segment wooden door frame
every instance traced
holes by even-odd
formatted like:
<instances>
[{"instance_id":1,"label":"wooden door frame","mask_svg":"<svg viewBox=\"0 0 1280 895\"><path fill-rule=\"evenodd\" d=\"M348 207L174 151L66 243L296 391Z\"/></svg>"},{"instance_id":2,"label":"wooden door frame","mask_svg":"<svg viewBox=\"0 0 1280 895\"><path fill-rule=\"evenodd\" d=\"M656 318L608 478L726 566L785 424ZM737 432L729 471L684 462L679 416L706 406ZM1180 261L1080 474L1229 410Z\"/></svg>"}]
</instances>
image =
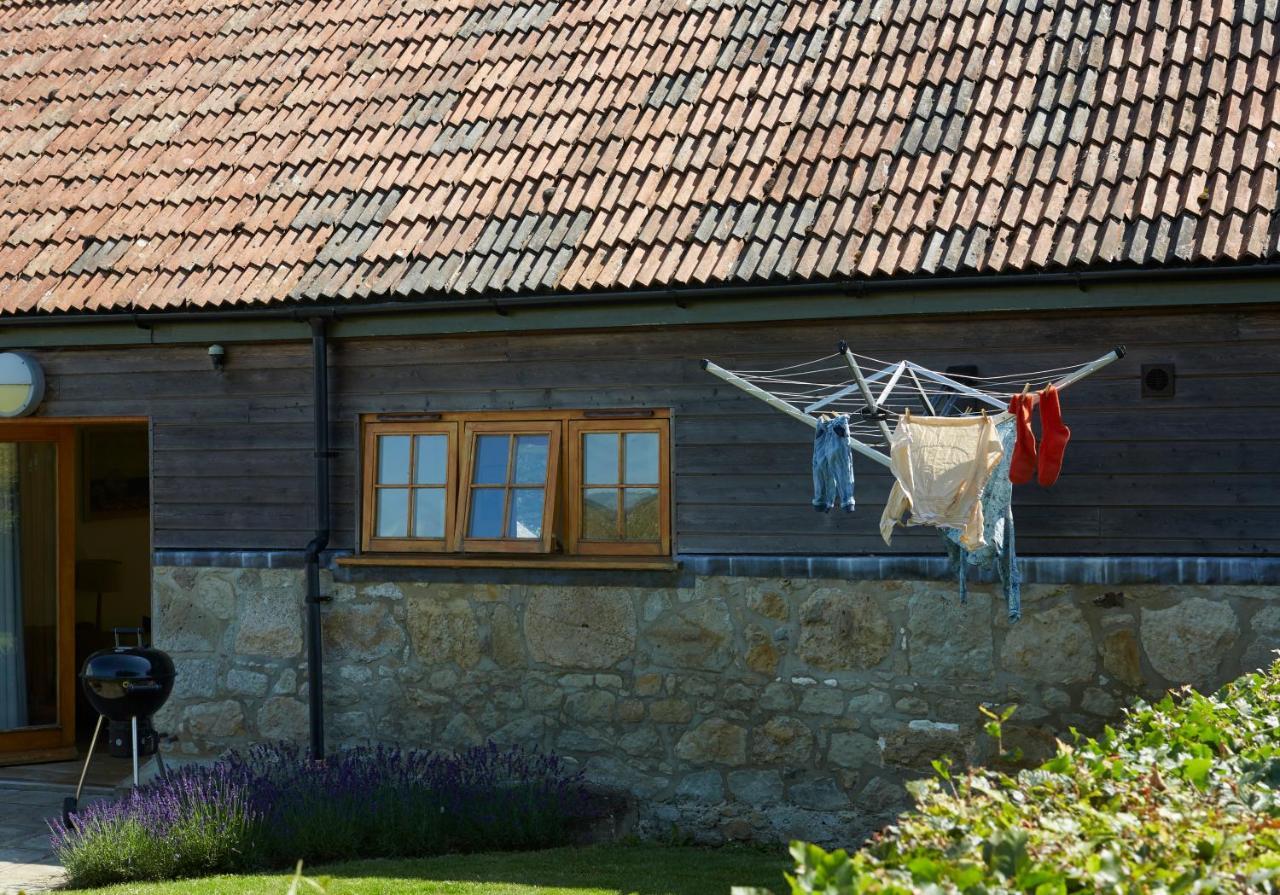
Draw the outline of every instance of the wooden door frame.
<instances>
[{"instance_id":1,"label":"wooden door frame","mask_svg":"<svg viewBox=\"0 0 1280 895\"><path fill-rule=\"evenodd\" d=\"M56 481L58 630L57 634L58 722L55 726L24 729L0 733L0 763L11 763L16 760L47 759L74 755L76 734L75 715L75 548L77 497L77 430L74 424L51 425L22 420L0 424L0 441L54 443L57 453Z\"/></svg>"}]
</instances>

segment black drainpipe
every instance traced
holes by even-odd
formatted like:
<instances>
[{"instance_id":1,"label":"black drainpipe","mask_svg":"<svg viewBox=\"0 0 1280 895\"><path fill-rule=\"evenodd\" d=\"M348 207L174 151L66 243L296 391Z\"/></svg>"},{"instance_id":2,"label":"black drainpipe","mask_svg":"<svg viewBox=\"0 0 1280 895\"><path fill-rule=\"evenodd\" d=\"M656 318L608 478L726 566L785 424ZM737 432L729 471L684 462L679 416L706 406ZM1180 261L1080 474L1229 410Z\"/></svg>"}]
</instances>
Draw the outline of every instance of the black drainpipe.
<instances>
[{"instance_id":1,"label":"black drainpipe","mask_svg":"<svg viewBox=\"0 0 1280 895\"><path fill-rule=\"evenodd\" d=\"M328 377L326 321L319 316L309 319L312 335L313 373L315 487L315 534L305 549L309 715L310 751L312 760L319 761L325 757L323 701L322 634L321 604L330 598L321 594L320 577L321 557L330 540L330 459Z\"/></svg>"}]
</instances>

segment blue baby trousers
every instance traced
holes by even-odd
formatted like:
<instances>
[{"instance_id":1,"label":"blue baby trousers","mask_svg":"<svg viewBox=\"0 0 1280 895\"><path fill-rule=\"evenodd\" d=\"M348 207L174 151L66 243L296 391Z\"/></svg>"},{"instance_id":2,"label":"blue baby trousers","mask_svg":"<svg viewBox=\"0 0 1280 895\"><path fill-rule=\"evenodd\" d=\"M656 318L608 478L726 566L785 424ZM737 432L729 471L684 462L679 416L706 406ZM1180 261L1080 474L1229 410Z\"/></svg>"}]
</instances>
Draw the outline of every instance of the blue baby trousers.
<instances>
[{"instance_id":1,"label":"blue baby trousers","mask_svg":"<svg viewBox=\"0 0 1280 895\"><path fill-rule=\"evenodd\" d=\"M852 435L847 415L840 415L828 420L820 420L815 431L813 451L812 469L814 489L813 508L820 512L829 512L834 506L851 513L855 509Z\"/></svg>"}]
</instances>

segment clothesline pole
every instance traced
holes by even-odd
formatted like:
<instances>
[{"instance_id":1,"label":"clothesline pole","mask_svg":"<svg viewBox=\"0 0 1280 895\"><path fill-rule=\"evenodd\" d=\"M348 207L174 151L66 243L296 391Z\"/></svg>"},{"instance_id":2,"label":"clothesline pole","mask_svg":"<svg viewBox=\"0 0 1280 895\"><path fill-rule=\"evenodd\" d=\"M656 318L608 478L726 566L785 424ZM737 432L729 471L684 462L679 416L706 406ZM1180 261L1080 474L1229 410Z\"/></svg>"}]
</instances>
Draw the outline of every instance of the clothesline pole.
<instances>
[{"instance_id":1,"label":"clothesline pole","mask_svg":"<svg viewBox=\"0 0 1280 895\"><path fill-rule=\"evenodd\" d=\"M891 442L890 431L885 421L879 412L879 407L858 364L852 355L847 344L843 341L839 343L838 349L854 377L858 387L870 411L874 414L878 426L887 447ZM900 364L898 371L899 375L902 369ZM885 465L889 465L886 458ZM892 381L896 382L896 376Z\"/></svg>"},{"instance_id":2,"label":"clothesline pole","mask_svg":"<svg viewBox=\"0 0 1280 895\"><path fill-rule=\"evenodd\" d=\"M701 363L704 370L774 408L813 428L817 428L817 420L755 385L708 360L704 359ZM850 438L853 449L864 456L886 467L890 465L889 458L878 451L855 438Z\"/></svg>"}]
</instances>

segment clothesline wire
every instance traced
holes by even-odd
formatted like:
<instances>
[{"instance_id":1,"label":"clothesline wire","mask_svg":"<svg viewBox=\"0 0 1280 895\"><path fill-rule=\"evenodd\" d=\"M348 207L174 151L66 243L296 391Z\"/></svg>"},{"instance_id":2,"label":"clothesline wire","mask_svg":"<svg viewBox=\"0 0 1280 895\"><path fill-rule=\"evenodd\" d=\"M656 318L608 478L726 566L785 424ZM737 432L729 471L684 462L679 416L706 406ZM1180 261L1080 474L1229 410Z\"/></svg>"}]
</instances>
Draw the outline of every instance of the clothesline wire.
<instances>
[{"instance_id":1,"label":"clothesline wire","mask_svg":"<svg viewBox=\"0 0 1280 895\"><path fill-rule=\"evenodd\" d=\"M764 370L733 370L733 374L803 412L816 403L823 405L814 412L847 412L858 432L882 440L880 425L866 415L869 405L865 395L854 389L849 364L842 354L836 353L810 360ZM877 402L877 409L889 418L901 418L906 410L926 414L935 412L933 403L940 400L977 401L982 399L929 377L891 372L898 364L855 352L848 352L869 379L868 385ZM968 407L960 412L964 415L998 412L991 403L1004 403L1024 388L1039 390L1044 386L1088 365L1081 363L1026 372L1015 372L988 376L949 374L956 382L990 399L986 406ZM886 378L893 382L882 402L878 398L885 390ZM839 357L840 363L829 363Z\"/></svg>"}]
</instances>

